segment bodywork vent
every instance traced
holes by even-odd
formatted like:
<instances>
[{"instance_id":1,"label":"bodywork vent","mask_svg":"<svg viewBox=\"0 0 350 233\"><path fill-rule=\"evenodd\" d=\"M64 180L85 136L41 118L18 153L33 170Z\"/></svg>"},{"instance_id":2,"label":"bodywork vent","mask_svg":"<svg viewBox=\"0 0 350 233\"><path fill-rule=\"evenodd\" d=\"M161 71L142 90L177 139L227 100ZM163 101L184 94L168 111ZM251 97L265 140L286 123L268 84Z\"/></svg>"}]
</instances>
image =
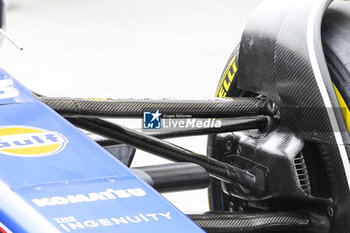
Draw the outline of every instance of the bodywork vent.
<instances>
[{"instance_id":1,"label":"bodywork vent","mask_svg":"<svg viewBox=\"0 0 350 233\"><path fill-rule=\"evenodd\" d=\"M306 165L304 158L302 153L300 153L295 157L294 162L299 182L300 185L304 192L309 195L311 194L311 188L310 181Z\"/></svg>"}]
</instances>

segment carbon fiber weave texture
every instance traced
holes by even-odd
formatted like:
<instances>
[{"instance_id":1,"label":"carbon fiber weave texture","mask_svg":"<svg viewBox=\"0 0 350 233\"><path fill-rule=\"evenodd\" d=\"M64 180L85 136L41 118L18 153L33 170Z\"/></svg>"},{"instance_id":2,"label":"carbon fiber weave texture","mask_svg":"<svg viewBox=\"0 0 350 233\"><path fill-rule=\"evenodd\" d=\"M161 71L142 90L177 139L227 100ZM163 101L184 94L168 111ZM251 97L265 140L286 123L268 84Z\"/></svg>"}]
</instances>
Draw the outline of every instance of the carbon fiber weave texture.
<instances>
[{"instance_id":1,"label":"carbon fiber weave texture","mask_svg":"<svg viewBox=\"0 0 350 233\"><path fill-rule=\"evenodd\" d=\"M157 100L146 99L136 100L132 99L110 100L102 100L102 101L83 99L37 97L43 102L64 116L74 116L79 115L85 117L89 116L124 117L142 117L144 111L154 111L159 110L161 113L170 115L173 114L185 114L190 115L193 117L217 117L250 115L265 114L266 113L263 107L267 101L266 99L247 98L238 98L230 100L169 100L165 99Z\"/></svg>"},{"instance_id":2,"label":"carbon fiber weave texture","mask_svg":"<svg viewBox=\"0 0 350 233\"><path fill-rule=\"evenodd\" d=\"M349 154L349 135L334 92L325 61L320 38L322 14L330 0L319 1L313 0L287 0L282 2L275 0L267 0L262 3L248 23L243 34L240 49L238 87L247 90L264 95L273 100L281 110L281 127L285 130L295 132L297 136L305 140L316 142L322 145L321 155L327 170L331 187L334 206L329 206L330 217L334 219L333 226L330 232L338 233L349 232L350 228L349 217L350 193L342 159L334 134L329 114L333 112L335 116L335 120L342 138L347 154ZM328 95L333 108L326 109L322 95ZM315 76L314 71L315 63L317 63L321 76L321 80ZM313 52L316 56L316 61L311 63L310 56ZM325 86L322 94L319 87L319 82L323 82ZM310 21L314 17L317 22ZM312 43L316 44L316 47L312 47ZM279 6L277 11L275 5Z\"/></svg>"},{"instance_id":3,"label":"carbon fiber weave texture","mask_svg":"<svg viewBox=\"0 0 350 233\"><path fill-rule=\"evenodd\" d=\"M229 232L236 233L240 232L244 233L251 232L264 232L267 230L273 230L280 229L278 230L289 229L297 229L303 227L307 227L309 224L309 220L305 215L297 213L285 213L281 212L279 213L215 213L211 213L200 215L188 215L191 219L197 223L198 225L209 233L212 232Z\"/></svg>"}]
</instances>

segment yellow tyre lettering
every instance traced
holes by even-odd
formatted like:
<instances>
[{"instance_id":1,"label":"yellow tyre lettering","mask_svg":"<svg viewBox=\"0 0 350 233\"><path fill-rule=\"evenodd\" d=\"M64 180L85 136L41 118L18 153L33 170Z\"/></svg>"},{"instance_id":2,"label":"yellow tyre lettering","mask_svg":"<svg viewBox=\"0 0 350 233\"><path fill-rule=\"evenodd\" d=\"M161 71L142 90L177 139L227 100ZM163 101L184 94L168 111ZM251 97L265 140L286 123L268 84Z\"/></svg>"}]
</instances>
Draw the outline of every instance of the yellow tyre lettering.
<instances>
[{"instance_id":1,"label":"yellow tyre lettering","mask_svg":"<svg viewBox=\"0 0 350 233\"><path fill-rule=\"evenodd\" d=\"M228 91L230 87L234 77L237 71L237 66L235 62L237 55L235 55L231 60L227 67L226 67L225 71L220 80L219 85L217 89L216 96L219 97L226 97Z\"/></svg>"},{"instance_id":2,"label":"yellow tyre lettering","mask_svg":"<svg viewBox=\"0 0 350 233\"><path fill-rule=\"evenodd\" d=\"M345 122L347 126L348 131L350 132L350 113L349 109L344 100L339 91L334 84L333 84L336 94L339 104L341 108L341 109Z\"/></svg>"}]
</instances>

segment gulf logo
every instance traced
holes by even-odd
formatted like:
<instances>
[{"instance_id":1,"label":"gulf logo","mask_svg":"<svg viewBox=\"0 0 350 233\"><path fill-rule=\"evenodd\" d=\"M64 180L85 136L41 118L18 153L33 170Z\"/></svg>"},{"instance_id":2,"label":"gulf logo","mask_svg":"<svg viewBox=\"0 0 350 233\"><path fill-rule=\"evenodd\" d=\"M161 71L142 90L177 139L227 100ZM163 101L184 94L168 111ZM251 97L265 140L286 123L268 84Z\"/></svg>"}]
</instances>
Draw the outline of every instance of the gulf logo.
<instances>
[{"instance_id":1,"label":"gulf logo","mask_svg":"<svg viewBox=\"0 0 350 233\"><path fill-rule=\"evenodd\" d=\"M68 139L59 133L43 129L25 126L7 126L3 127L0 127L0 153L6 155L22 157L40 157L52 155L57 153L63 150L68 142Z\"/></svg>"}]
</instances>

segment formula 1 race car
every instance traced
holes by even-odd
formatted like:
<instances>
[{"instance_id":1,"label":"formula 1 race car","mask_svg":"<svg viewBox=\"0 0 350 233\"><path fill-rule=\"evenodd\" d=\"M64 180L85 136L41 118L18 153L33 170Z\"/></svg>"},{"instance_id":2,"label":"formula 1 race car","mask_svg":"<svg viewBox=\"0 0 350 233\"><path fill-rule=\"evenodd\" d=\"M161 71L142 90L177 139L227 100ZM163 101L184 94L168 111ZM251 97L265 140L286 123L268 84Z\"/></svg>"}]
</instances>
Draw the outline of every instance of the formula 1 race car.
<instances>
[{"instance_id":1,"label":"formula 1 race car","mask_svg":"<svg viewBox=\"0 0 350 233\"><path fill-rule=\"evenodd\" d=\"M177 233L182 232L235 233L267 232L350 233L350 111L350 2L333 2L326 0L265 0L256 10L246 25L241 41L228 60L217 89L216 98L209 100L101 99L63 98L43 96L27 89L5 71L0 68L0 232L52 233L63 232ZM166 192L208 188L210 212L185 215L158 193ZM184 149L162 139L208 134L207 156ZM136 148L173 161L169 164L130 168ZM143 119L143 132L124 127L109 120L118 117Z\"/></svg>"}]
</instances>

